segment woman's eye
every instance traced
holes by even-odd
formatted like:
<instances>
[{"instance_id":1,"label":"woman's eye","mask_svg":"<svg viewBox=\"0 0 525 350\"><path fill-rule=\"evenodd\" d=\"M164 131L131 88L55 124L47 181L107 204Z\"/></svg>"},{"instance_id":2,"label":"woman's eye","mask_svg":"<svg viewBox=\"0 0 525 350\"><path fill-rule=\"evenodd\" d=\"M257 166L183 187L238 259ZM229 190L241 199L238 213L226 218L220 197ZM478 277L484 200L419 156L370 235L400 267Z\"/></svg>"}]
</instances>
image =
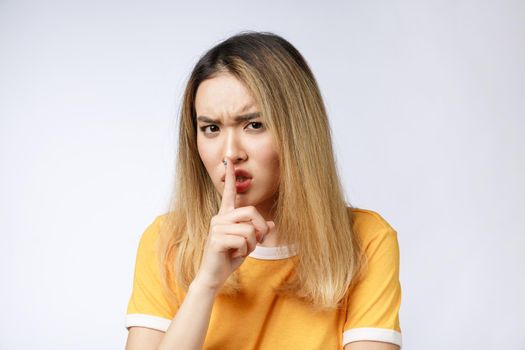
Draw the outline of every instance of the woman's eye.
<instances>
[{"instance_id":1,"label":"woman's eye","mask_svg":"<svg viewBox=\"0 0 525 350\"><path fill-rule=\"evenodd\" d=\"M212 125L207 125L200 127L200 129L203 133L208 134L215 133L218 129L219 128L215 125L211 124ZM247 125L252 127L253 130L258 130L262 128L263 127L263 123L259 122L252 122ZM211 128L209 130L209 132L207 132L207 128Z\"/></svg>"},{"instance_id":2,"label":"woman's eye","mask_svg":"<svg viewBox=\"0 0 525 350\"><path fill-rule=\"evenodd\" d=\"M200 130L204 133L206 133L206 130L209 126L210 128L214 127L218 127L215 125L205 125L207 126L200 127Z\"/></svg>"},{"instance_id":3,"label":"woman's eye","mask_svg":"<svg viewBox=\"0 0 525 350\"><path fill-rule=\"evenodd\" d=\"M255 129L259 129L262 128L262 123L260 122L252 122L248 125L255 125L253 124L260 126L255 128Z\"/></svg>"}]
</instances>

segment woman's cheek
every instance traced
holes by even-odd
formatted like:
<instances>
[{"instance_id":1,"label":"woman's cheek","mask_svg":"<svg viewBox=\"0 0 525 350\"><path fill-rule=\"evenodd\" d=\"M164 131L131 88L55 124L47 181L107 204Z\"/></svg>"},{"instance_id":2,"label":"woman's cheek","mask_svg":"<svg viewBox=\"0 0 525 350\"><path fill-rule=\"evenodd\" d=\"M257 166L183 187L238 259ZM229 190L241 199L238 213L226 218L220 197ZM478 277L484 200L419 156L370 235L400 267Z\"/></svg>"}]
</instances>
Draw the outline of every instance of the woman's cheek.
<instances>
[{"instance_id":1,"label":"woman's cheek","mask_svg":"<svg viewBox=\"0 0 525 350\"><path fill-rule=\"evenodd\" d=\"M199 144L198 149L199 155L201 159L208 174L214 183L215 181L216 173L214 177L213 169L214 171L213 164L213 159L214 155L211 152L214 150Z\"/></svg>"}]
</instances>

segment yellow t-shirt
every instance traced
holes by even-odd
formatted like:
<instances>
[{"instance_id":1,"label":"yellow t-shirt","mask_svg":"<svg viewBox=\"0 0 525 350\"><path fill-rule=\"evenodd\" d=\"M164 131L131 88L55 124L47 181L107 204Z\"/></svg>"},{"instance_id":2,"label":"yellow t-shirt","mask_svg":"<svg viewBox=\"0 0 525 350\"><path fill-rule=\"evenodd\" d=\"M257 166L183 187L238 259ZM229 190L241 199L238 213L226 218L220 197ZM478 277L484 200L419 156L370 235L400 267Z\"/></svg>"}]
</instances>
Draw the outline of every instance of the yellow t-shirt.
<instances>
[{"instance_id":1,"label":"yellow t-shirt","mask_svg":"<svg viewBox=\"0 0 525 350\"><path fill-rule=\"evenodd\" d=\"M289 276L293 267L294 247L256 247L239 268L243 293L235 297L220 295L215 300L203 349L288 349L342 349L347 343L364 340L381 341L401 345L402 341L398 315L401 302L401 288L399 280L399 250L396 231L377 213L370 210L351 208L354 212L354 231L359 235L368 258L368 265L364 276L347 297L343 309L315 313L308 304L295 298L277 296L272 290L272 286L276 286ZM139 326L166 331L185 295L182 290L176 289L179 305L170 305L164 295L160 283L156 247L159 225L164 215L160 215L146 229L140 240L136 260L133 288L126 315L126 327Z\"/></svg>"}]
</instances>

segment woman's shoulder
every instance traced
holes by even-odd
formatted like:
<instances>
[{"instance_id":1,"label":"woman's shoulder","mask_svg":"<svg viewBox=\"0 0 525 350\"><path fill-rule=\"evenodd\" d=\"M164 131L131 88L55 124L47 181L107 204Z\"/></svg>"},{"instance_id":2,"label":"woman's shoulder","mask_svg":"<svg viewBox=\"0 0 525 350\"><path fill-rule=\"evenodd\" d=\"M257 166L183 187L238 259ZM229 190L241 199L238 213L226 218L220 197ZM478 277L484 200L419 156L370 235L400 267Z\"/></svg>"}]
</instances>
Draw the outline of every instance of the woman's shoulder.
<instances>
[{"instance_id":1,"label":"woman's shoulder","mask_svg":"<svg viewBox=\"0 0 525 350\"><path fill-rule=\"evenodd\" d=\"M354 231L364 243L371 240L380 235L392 235L396 236L397 232L384 217L377 212L369 209L351 207L348 209L352 212L353 220L352 227Z\"/></svg>"},{"instance_id":2,"label":"woman's shoulder","mask_svg":"<svg viewBox=\"0 0 525 350\"><path fill-rule=\"evenodd\" d=\"M157 241L159 236L159 232L161 228L163 223L165 223L169 213L164 213L156 216L150 222L142 234L140 240L141 245L146 246L153 247L155 242Z\"/></svg>"}]
</instances>

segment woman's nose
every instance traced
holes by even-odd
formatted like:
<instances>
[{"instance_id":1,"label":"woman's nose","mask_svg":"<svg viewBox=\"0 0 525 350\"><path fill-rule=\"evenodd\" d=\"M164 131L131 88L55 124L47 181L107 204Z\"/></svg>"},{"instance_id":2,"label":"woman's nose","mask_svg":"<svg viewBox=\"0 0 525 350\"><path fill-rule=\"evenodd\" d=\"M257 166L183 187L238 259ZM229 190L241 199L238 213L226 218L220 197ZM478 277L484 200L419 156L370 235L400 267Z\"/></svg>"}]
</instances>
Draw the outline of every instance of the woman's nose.
<instances>
[{"instance_id":1,"label":"woman's nose","mask_svg":"<svg viewBox=\"0 0 525 350\"><path fill-rule=\"evenodd\" d=\"M227 135L225 139L224 150L224 156L228 156L233 162L237 162L241 160L245 160L247 156L246 152L244 149L243 143L240 137L240 135L236 135L235 131L231 130Z\"/></svg>"}]
</instances>

